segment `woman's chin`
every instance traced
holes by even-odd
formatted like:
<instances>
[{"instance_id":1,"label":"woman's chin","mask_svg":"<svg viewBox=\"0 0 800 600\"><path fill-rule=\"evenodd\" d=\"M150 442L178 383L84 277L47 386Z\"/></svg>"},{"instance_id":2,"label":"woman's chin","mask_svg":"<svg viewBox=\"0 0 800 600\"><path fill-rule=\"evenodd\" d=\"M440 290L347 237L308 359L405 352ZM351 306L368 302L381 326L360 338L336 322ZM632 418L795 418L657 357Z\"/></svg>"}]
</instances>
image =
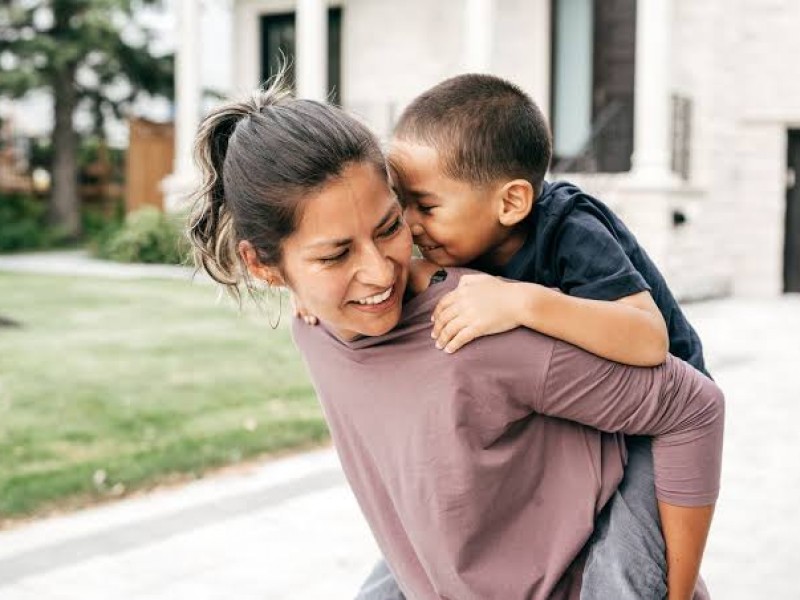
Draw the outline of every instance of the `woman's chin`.
<instances>
[{"instance_id":1,"label":"woman's chin","mask_svg":"<svg viewBox=\"0 0 800 600\"><path fill-rule=\"evenodd\" d=\"M340 331L347 330L355 336L362 336L375 337L383 335L389 332L397 326L402 316L403 300L408 282L408 274L406 270L397 278L388 297L380 303L367 304L350 301L340 314ZM329 322L333 322L332 318Z\"/></svg>"},{"instance_id":2,"label":"woman's chin","mask_svg":"<svg viewBox=\"0 0 800 600\"><path fill-rule=\"evenodd\" d=\"M393 310L388 311L381 316L370 319L366 322L362 322L361 327L361 335L372 337L376 337L384 335L388 333L397 326L400 320L402 311L402 307L399 303Z\"/></svg>"}]
</instances>

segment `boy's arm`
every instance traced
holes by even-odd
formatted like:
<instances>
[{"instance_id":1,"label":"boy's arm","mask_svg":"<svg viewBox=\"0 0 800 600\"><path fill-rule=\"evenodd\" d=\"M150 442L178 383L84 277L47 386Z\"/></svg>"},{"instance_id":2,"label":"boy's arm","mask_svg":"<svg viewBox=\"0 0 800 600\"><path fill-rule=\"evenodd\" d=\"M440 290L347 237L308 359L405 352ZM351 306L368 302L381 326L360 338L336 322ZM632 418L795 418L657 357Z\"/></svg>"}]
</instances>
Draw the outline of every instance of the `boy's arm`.
<instances>
[{"instance_id":1,"label":"boy's arm","mask_svg":"<svg viewBox=\"0 0 800 600\"><path fill-rule=\"evenodd\" d=\"M477 337L499 333L522 325L570 343L609 360L637 366L655 366L665 360L669 344L666 327L663 318L649 292L644 291L613 301L592 300L570 296L537 284L506 281L486 275L464 275L457 289L442 298L433 315L434 325L432 335L437 341L437 346L448 352L454 352Z\"/></svg>"},{"instance_id":2,"label":"boy's arm","mask_svg":"<svg viewBox=\"0 0 800 600\"><path fill-rule=\"evenodd\" d=\"M586 299L567 295L555 290L532 284L520 283L520 288L516 293L523 297L520 317L522 325L550 336L570 343L606 359L635 366L655 366L664 362L669 348L668 332L663 318L649 291L643 291L612 301Z\"/></svg>"},{"instance_id":3,"label":"boy's arm","mask_svg":"<svg viewBox=\"0 0 800 600\"><path fill-rule=\"evenodd\" d=\"M694 589L719 487L724 419L723 395L713 382L682 361L670 356L664 365L649 370L604 361L573 346L555 342L545 386L536 397L533 407L539 413L575 421L604 431L653 436L653 450L656 490L667 552L669 600L690 600Z\"/></svg>"},{"instance_id":4,"label":"boy's arm","mask_svg":"<svg viewBox=\"0 0 800 600\"><path fill-rule=\"evenodd\" d=\"M668 600L692 600L703 553L714 511L714 505L702 507L684 507L672 505L658 500L658 506L663 534L666 547Z\"/></svg>"}]
</instances>

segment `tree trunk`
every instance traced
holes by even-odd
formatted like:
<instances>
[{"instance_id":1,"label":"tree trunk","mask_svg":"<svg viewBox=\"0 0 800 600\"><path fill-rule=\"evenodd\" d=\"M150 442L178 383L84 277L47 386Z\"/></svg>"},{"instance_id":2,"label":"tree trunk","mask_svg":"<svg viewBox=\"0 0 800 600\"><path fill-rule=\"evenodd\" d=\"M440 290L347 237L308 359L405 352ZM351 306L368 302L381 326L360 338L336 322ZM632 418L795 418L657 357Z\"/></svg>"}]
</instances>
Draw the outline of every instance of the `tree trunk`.
<instances>
[{"instance_id":1,"label":"tree trunk","mask_svg":"<svg viewBox=\"0 0 800 600\"><path fill-rule=\"evenodd\" d=\"M54 127L52 137L53 152L52 183L49 211L50 222L60 228L69 239L77 239L81 233L81 215L77 181L78 177L77 155L78 151L78 138L74 128L73 118L77 103L77 91L75 85L75 66L67 66L55 79L53 86L54 116Z\"/></svg>"}]
</instances>

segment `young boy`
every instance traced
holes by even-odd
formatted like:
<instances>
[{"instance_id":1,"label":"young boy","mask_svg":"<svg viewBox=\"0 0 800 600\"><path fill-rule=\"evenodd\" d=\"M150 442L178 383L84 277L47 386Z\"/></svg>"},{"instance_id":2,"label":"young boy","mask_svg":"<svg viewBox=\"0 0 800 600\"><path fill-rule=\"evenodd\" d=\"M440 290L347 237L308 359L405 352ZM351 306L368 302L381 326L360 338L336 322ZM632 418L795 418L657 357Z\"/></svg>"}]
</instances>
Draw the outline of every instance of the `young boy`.
<instances>
[{"instance_id":1,"label":"young boy","mask_svg":"<svg viewBox=\"0 0 800 600\"><path fill-rule=\"evenodd\" d=\"M668 351L705 372L700 340L680 309L661 274L627 228L605 205L568 183L548 183L543 180L551 159L551 140L546 121L532 100L513 84L489 75L462 75L443 82L416 98L400 117L388 156L414 240L424 257L443 266L470 266L505 279L482 275L461 278L461 286L442 299L435 312L432 337L443 351L454 352L475 338L525 326L566 341L610 360L647 367L663 362ZM641 598L653 596L652 561L663 562L663 541L666 547L667 586L670 600L692 598L714 507L678 507L659 501L657 511L652 481L652 459L649 440L631 439L629 465L619 494L601 516L584 575L586 598ZM660 513L663 540L657 526Z\"/></svg>"}]
</instances>

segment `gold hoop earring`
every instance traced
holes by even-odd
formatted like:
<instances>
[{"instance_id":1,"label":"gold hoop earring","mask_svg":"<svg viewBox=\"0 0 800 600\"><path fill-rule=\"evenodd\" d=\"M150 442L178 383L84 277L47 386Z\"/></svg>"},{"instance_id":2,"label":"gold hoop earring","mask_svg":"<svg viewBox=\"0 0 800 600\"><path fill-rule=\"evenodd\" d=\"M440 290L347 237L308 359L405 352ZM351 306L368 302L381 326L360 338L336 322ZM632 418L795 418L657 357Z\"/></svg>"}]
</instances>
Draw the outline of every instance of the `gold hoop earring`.
<instances>
[{"instance_id":1,"label":"gold hoop earring","mask_svg":"<svg viewBox=\"0 0 800 600\"><path fill-rule=\"evenodd\" d=\"M257 309L262 314L266 313L267 320L270 326L273 330L278 328L280 324L282 315L282 304L283 294L278 286L274 286L266 281L262 280L256 280L248 283L247 287L249 294ZM275 295L278 294L278 316L277 321L273 323L272 315Z\"/></svg>"},{"instance_id":2,"label":"gold hoop earring","mask_svg":"<svg viewBox=\"0 0 800 600\"><path fill-rule=\"evenodd\" d=\"M282 302L283 294L280 289L276 289L271 285L267 285L267 317L271 328L275 330L279 327L282 315ZM273 325L271 316L272 306L274 303L274 294L277 293L278 298L279 312L277 320Z\"/></svg>"}]
</instances>

